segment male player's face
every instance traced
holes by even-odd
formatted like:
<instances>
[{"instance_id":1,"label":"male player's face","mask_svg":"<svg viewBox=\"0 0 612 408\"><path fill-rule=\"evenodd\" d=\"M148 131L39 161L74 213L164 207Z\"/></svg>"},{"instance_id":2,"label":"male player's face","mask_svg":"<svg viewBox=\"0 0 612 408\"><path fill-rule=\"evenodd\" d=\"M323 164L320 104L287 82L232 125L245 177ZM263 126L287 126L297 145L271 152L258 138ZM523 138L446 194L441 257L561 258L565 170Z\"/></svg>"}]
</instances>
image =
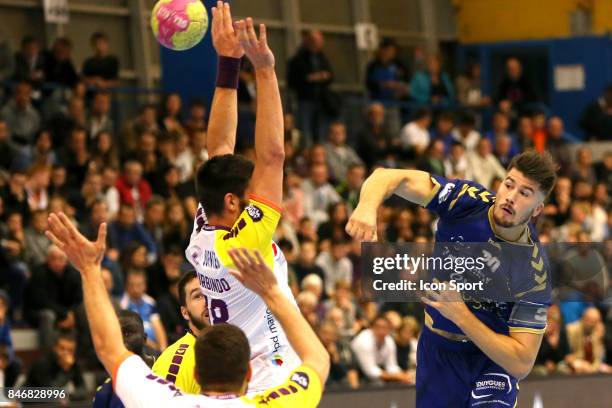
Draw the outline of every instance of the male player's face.
<instances>
[{"instance_id":1,"label":"male player's face","mask_svg":"<svg viewBox=\"0 0 612 408\"><path fill-rule=\"evenodd\" d=\"M526 223L533 217L538 215L541 211L543 206L544 196L540 190L538 183L525 177L519 170L513 168L509 172L497 191L495 204L493 210L493 217L496 224L501 227L509 228L521 225Z\"/></svg>"},{"instance_id":2,"label":"male player's face","mask_svg":"<svg viewBox=\"0 0 612 408\"><path fill-rule=\"evenodd\" d=\"M208 311L205 298L200 288L198 279L193 278L185 287L186 296L185 299L186 306L181 307L182 316L187 320L198 330L202 330L209 325L209 320Z\"/></svg>"}]
</instances>

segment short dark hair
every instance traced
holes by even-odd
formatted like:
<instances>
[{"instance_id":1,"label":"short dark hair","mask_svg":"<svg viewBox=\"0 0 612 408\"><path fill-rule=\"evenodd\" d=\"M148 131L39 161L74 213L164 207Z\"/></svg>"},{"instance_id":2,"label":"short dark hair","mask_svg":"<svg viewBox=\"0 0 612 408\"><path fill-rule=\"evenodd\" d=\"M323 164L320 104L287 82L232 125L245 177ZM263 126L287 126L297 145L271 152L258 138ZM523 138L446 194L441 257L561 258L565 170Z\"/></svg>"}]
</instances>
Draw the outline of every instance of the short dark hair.
<instances>
[{"instance_id":1,"label":"short dark hair","mask_svg":"<svg viewBox=\"0 0 612 408\"><path fill-rule=\"evenodd\" d=\"M117 314L122 333L123 341L128 350L142 357L145 342L146 340L143 321L140 315L130 310L120 310Z\"/></svg>"},{"instance_id":2,"label":"short dark hair","mask_svg":"<svg viewBox=\"0 0 612 408\"><path fill-rule=\"evenodd\" d=\"M90 40L91 43L95 43L98 40L104 40L108 41L109 39L107 34L101 31L96 31L98 32L95 32L91 35Z\"/></svg>"},{"instance_id":3,"label":"short dark hair","mask_svg":"<svg viewBox=\"0 0 612 408\"><path fill-rule=\"evenodd\" d=\"M249 368L250 354L250 348L248 340L244 333L238 327L227 324L219 324L205 328L197 339L195 345L196 370L199 384L203 391L229 392L239 390L243 384Z\"/></svg>"},{"instance_id":4,"label":"short dark hair","mask_svg":"<svg viewBox=\"0 0 612 408\"><path fill-rule=\"evenodd\" d=\"M190 270L183 274L178 282L178 288L179 302L180 306L186 306L186 297L187 299L186 287L193 279L197 279L197 274L195 270Z\"/></svg>"},{"instance_id":5,"label":"short dark hair","mask_svg":"<svg viewBox=\"0 0 612 408\"><path fill-rule=\"evenodd\" d=\"M521 172L525 177L538 183L541 191L547 198L553 189L557 179L557 173L558 167L550 153L548 152L541 153L534 150L529 150L514 157L508 166L508 172L514 168Z\"/></svg>"},{"instance_id":6,"label":"short dark hair","mask_svg":"<svg viewBox=\"0 0 612 408\"><path fill-rule=\"evenodd\" d=\"M423 119L426 117L431 117L431 111L427 108L423 107L419 107L414 113L413 120L418 120Z\"/></svg>"},{"instance_id":7,"label":"short dark hair","mask_svg":"<svg viewBox=\"0 0 612 408\"><path fill-rule=\"evenodd\" d=\"M60 340L64 340L69 342L76 343L77 341L75 332L71 330L61 330L56 333L55 338L54 345L58 344Z\"/></svg>"},{"instance_id":8,"label":"short dark hair","mask_svg":"<svg viewBox=\"0 0 612 408\"><path fill-rule=\"evenodd\" d=\"M214 157L200 166L197 172L196 184L196 188L198 200L202 205L207 215L222 215L224 208L224 198L227 193L232 193L242 198L250 181L254 168L254 164L249 160L242 156L231 154L227 154Z\"/></svg>"}]
</instances>

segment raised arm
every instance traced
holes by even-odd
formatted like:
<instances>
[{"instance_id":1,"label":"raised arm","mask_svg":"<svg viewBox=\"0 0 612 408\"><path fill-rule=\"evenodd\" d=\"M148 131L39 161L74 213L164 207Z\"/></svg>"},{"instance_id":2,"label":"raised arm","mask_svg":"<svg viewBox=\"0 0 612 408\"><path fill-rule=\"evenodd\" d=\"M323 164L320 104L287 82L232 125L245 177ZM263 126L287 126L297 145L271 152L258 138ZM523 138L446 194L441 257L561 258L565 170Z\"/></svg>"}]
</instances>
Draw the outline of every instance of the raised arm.
<instances>
[{"instance_id":1,"label":"raised arm","mask_svg":"<svg viewBox=\"0 0 612 408\"><path fill-rule=\"evenodd\" d=\"M49 229L46 233L47 237L56 245L65 252L72 265L79 270L81 274L85 308L91 332L94 347L100 360L109 374L115 379L116 370L129 353L124 344L120 325L103 282L101 270L101 262L105 251L106 233L106 224L102 223L99 228L97 240L93 242L86 239L74 226L65 214L61 213L57 214L52 213L49 218Z\"/></svg>"},{"instance_id":2,"label":"raised arm","mask_svg":"<svg viewBox=\"0 0 612 408\"><path fill-rule=\"evenodd\" d=\"M411 202L424 206L428 204L435 187L431 180L430 174L426 172L415 170L376 169L363 184L358 205L347 223L346 230L352 237L362 240L376 240L376 225L377 211L384 200L394 193Z\"/></svg>"},{"instance_id":3,"label":"raised arm","mask_svg":"<svg viewBox=\"0 0 612 408\"><path fill-rule=\"evenodd\" d=\"M279 206L282 201L283 169L284 163L284 142L283 117L280 93L274 66L275 62L274 56L267 43L266 30L265 25L261 24L259 28L259 40L255 32L252 19L247 17L246 21L239 21L236 25L241 43L247 56L255 69L257 92L257 106L255 136L255 148L256 160L250 188L252 193L259 195Z\"/></svg>"},{"instance_id":4,"label":"raised arm","mask_svg":"<svg viewBox=\"0 0 612 408\"><path fill-rule=\"evenodd\" d=\"M259 252L251 253L245 249L235 249L228 252L238 271L230 271L239 281L262 298L285 332L290 343L304 364L308 366L316 372L321 380L321 384L325 384L329 373L330 361L328 353L308 323L294 304L292 304L280 288L273 272L267 265Z\"/></svg>"},{"instance_id":5,"label":"raised arm","mask_svg":"<svg viewBox=\"0 0 612 408\"><path fill-rule=\"evenodd\" d=\"M210 158L219 155L234 153L238 117L237 108L237 97L238 79L240 67L240 60L244 54L233 26L229 3L218 1L217 6L212 8L212 23L211 32L213 44L218 55L218 62L217 81L211 107L207 137L207 147Z\"/></svg>"}]
</instances>

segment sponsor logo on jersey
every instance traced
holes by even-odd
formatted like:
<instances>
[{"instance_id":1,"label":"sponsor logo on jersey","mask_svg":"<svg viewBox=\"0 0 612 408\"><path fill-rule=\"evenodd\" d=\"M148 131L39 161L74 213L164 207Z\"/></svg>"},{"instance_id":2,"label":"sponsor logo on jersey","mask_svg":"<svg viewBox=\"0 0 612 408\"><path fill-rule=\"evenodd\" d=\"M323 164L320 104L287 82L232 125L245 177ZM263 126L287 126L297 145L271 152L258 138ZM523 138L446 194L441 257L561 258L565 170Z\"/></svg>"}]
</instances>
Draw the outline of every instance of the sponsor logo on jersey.
<instances>
[{"instance_id":1,"label":"sponsor logo on jersey","mask_svg":"<svg viewBox=\"0 0 612 408\"><path fill-rule=\"evenodd\" d=\"M263 211L258 207L252 204L246 207L246 209L247 214L248 214L254 222L256 222L260 221L263 217Z\"/></svg>"},{"instance_id":2,"label":"sponsor logo on jersey","mask_svg":"<svg viewBox=\"0 0 612 408\"><path fill-rule=\"evenodd\" d=\"M274 354L272 358L272 361L275 366L279 366L279 367L283 365L284 361L281 355L279 354Z\"/></svg>"},{"instance_id":3,"label":"sponsor logo on jersey","mask_svg":"<svg viewBox=\"0 0 612 408\"><path fill-rule=\"evenodd\" d=\"M447 183L439 194L438 196L438 200L439 204L440 204L447 200L455 186L455 184L453 183Z\"/></svg>"},{"instance_id":4,"label":"sponsor logo on jersey","mask_svg":"<svg viewBox=\"0 0 612 408\"><path fill-rule=\"evenodd\" d=\"M485 373L484 376L494 377L476 381L475 386L471 393L472 398L476 399L480 399L492 396L495 392L505 391L508 395L512 390L512 384L508 375L501 373Z\"/></svg>"},{"instance_id":5,"label":"sponsor logo on jersey","mask_svg":"<svg viewBox=\"0 0 612 408\"><path fill-rule=\"evenodd\" d=\"M299 371L293 373L291 377L291 381L295 382L297 384L305 390L308 389L309 385L309 377L307 373Z\"/></svg>"}]
</instances>

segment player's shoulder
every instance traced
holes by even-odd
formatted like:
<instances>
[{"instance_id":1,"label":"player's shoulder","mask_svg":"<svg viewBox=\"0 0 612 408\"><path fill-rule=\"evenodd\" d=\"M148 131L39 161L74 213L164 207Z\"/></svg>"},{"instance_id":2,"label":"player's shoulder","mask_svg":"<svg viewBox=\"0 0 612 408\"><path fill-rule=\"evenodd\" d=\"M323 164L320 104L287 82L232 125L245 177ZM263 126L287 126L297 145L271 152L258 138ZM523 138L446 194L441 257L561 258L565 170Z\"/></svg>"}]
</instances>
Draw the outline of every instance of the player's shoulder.
<instances>
[{"instance_id":1,"label":"player's shoulder","mask_svg":"<svg viewBox=\"0 0 612 408\"><path fill-rule=\"evenodd\" d=\"M495 194L480 184L470 180L456 179L448 179L444 177L432 174L430 176L433 186L431 194L427 202L426 207L442 216L448 213L452 213L454 218L465 216L470 216L480 212L484 213L495 202Z\"/></svg>"},{"instance_id":2,"label":"player's shoulder","mask_svg":"<svg viewBox=\"0 0 612 408\"><path fill-rule=\"evenodd\" d=\"M317 406L322 394L322 387L321 380L316 372L307 365L303 364L292 371L285 382L278 386L270 388L253 398L258 407L271 406L279 406L291 408L313 407Z\"/></svg>"}]
</instances>

